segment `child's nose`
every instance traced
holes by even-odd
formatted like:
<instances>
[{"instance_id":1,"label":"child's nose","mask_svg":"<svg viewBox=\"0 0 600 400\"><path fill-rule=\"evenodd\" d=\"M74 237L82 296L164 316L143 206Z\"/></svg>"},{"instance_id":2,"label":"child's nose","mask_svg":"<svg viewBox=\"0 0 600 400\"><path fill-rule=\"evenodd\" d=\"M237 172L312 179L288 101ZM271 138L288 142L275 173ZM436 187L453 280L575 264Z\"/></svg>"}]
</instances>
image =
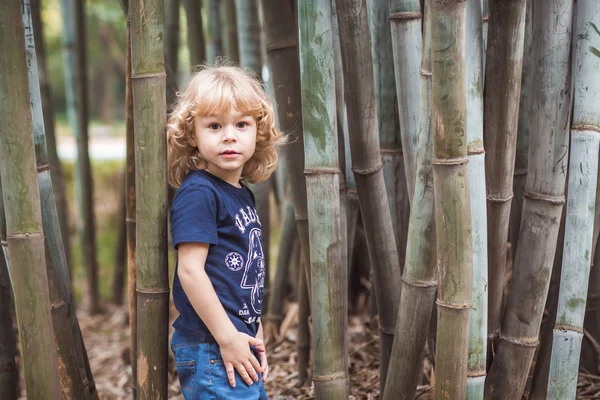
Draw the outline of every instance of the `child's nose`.
<instances>
[{"instance_id":1,"label":"child's nose","mask_svg":"<svg viewBox=\"0 0 600 400\"><path fill-rule=\"evenodd\" d=\"M236 136L234 127L228 126L226 126L224 130L223 139L226 141L231 141L236 139Z\"/></svg>"}]
</instances>

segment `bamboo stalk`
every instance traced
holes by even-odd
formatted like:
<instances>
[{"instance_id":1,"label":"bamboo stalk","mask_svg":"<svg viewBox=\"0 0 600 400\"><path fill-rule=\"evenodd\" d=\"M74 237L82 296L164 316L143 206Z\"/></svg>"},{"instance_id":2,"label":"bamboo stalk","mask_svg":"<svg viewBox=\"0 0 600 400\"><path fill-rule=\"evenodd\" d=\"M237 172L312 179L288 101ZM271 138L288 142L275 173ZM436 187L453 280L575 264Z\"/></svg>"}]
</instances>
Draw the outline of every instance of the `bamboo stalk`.
<instances>
[{"instance_id":1,"label":"bamboo stalk","mask_svg":"<svg viewBox=\"0 0 600 400\"><path fill-rule=\"evenodd\" d=\"M600 2L586 0L578 0L575 23L575 50L574 107L571 131L571 144L569 166L568 202L566 208L565 241L556 322L554 329L548 383L548 399L575 398L577 390L577 381L583 333L583 324L585 315L587 291L582 291L588 284L593 242L599 147L600 143L600 112L593 99L600 93L600 82L593 77L600 68L600 33L597 28L600 24Z\"/></svg>"},{"instance_id":2,"label":"bamboo stalk","mask_svg":"<svg viewBox=\"0 0 600 400\"><path fill-rule=\"evenodd\" d=\"M299 385L304 385L308 384L309 370L311 336L309 324L310 310L310 302L307 285L307 264L301 254L301 262L299 263L298 274L298 334L296 346L298 355L297 368Z\"/></svg>"},{"instance_id":3,"label":"bamboo stalk","mask_svg":"<svg viewBox=\"0 0 600 400\"><path fill-rule=\"evenodd\" d=\"M0 128L0 174L2 178L2 193L6 215L6 237L10 255L11 277L15 302L27 393L30 398L60 398L60 391L57 356L52 325L46 268L44 239L40 206L40 195L34 161L35 155L29 93L27 80L24 33L21 15L21 4L13 1L4 4L0 17L0 119L4 122Z\"/></svg>"},{"instance_id":4,"label":"bamboo stalk","mask_svg":"<svg viewBox=\"0 0 600 400\"><path fill-rule=\"evenodd\" d=\"M183 0L183 5L186 12L187 32L187 41L192 71L197 67L203 64L206 60L207 56L206 57L205 41L201 11L201 0Z\"/></svg>"},{"instance_id":5,"label":"bamboo stalk","mask_svg":"<svg viewBox=\"0 0 600 400\"><path fill-rule=\"evenodd\" d=\"M210 63L214 63L217 59L223 55L223 44L221 26L222 25L219 7L220 0L205 0L206 4L205 8L207 25L207 35L208 33L206 48L207 61ZM255 2L254 4L255 8L257 6ZM258 19L255 20L258 24Z\"/></svg>"},{"instance_id":6,"label":"bamboo stalk","mask_svg":"<svg viewBox=\"0 0 600 400\"><path fill-rule=\"evenodd\" d=\"M488 283L487 224L486 201L485 156L483 141L483 107L483 58L482 15L481 0L467 0L466 42L466 76L467 94L466 107L467 117L466 124L468 155L469 161L468 165L472 236L473 266L473 282L472 307L470 319L467 382L467 400L483 400L486 371L486 358L488 307Z\"/></svg>"},{"instance_id":7,"label":"bamboo stalk","mask_svg":"<svg viewBox=\"0 0 600 400\"><path fill-rule=\"evenodd\" d=\"M518 246L510 286L510 294L502 322L502 332L486 383L486 398L494 399L519 398L523 392L528 372L538 341L538 335L548 288L563 205L569 143L568 136L570 101L570 65L569 60L573 1L547 1L533 0L533 15L533 76L539 77L532 89L532 97L528 171L519 241L528 245Z\"/></svg>"},{"instance_id":8,"label":"bamboo stalk","mask_svg":"<svg viewBox=\"0 0 600 400\"><path fill-rule=\"evenodd\" d=\"M348 110L348 123L353 171L356 182L360 207L363 212L363 219L373 272L379 314L381 343L380 386L384 386L394 335L394 331L400 297L400 270L389 205L385 196L385 185L380 154L378 128L373 121L376 117L374 83L366 7L364 0L356 0L347 2L337 1L344 77L344 84Z\"/></svg>"},{"instance_id":9,"label":"bamboo stalk","mask_svg":"<svg viewBox=\"0 0 600 400\"><path fill-rule=\"evenodd\" d=\"M126 217L127 188L125 182L123 182L120 194L119 206L117 216L118 220L117 237L117 242L114 257L114 264L112 290L112 302L117 305L123 305L123 296L125 281L126 247L127 246L126 235L127 224ZM123 176L124 179L127 172L125 169Z\"/></svg>"},{"instance_id":10,"label":"bamboo stalk","mask_svg":"<svg viewBox=\"0 0 600 400\"><path fill-rule=\"evenodd\" d=\"M398 113L393 53L391 30L389 19L389 7L388 0L367 0L371 41L376 99L377 119L380 143L380 150L387 196L394 229L398 257L402 270L404 266L408 230L410 207L410 202L407 185L399 117ZM418 92L411 95L416 97Z\"/></svg>"},{"instance_id":11,"label":"bamboo stalk","mask_svg":"<svg viewBox=\"0 0 600 400\"><path fill-rule=\"evenodd\" d=\"M439 285L437 299L438 311L436 357L436 380L434 390L435 398L462 399L466 397L466 390L469 326L473 280L472 275L472 240L469 192L466 126L466 82L465 41L466 3L462 1L433 0L432 5L432 85L434 141L433 160L436 235Z\"/></svg>"},{"instance_id":12,"label":"bamboo stalk","mask_svg":"<svg viewBox=\"0 0 600 400\"><path fill-rule=\"evenodd\" d=\"M167 111L170 111L176 99L176 95L178 87L178 61L179 39L179 31L180 23L179 19L180 4L180 0L167 0L164 2L165 6L165 58L166 81L167 99ZM199 39L194 38L194 41Z\"/></svg>"},{"instance_id":13,"label":"bamboo stalk","mask_svg":"<svg viewBox=\"0 0 600 400\"><path fill-rule=\"evenodd\" d=\"M136 197L145 201L136 203L136 247L137 335L137 372L138 394L140 399L166 398L168 390L167 367L169 292L167 255L167 200L165 136L166 115L164 53L162 40L156 40L163 36L163 15L162 0L154 0L143 2L131 2L131 73L134 115L134 130L139 133L136 138Z\"/></svg>"},{"instance_id":14,"label":"bamboo stalk","mask_svg":"<svg viewBox=\"0 0 600 400\"><path fill-rule=\"evenodd\" d=\"M484 140L486 152L485 162L487 198L487 204L489 293L488 332L488 347L499 337L502 312L502 302L505 272L507 242L511 201L513 197L512 188L512 181L515 162L515 151L521 82L522 61L525 20L525 0L513 0L507 1L489 0L490 16L486 68L486 83L484 107Z\"/></svg>"},{"instance_id":15,"label":"bamboo stalk","mask_svg":"<svg viewBox=\"0 0 600 400\"><path fill-rule=\"evenodd\" d=\"M417 149L417 170L415 186L415 196L412 202L409 226L405 265L402 280L402 289L395 336L387 379L382 399L386 400L399 399L410 400L414 399L421 370L424 349L429 329L437 285L436 278L436 257L434 215L434 186L432 168L433 143L431 109L431 29L430 0L424 3L424 35L420 74L421 83L419 120L419 137Z\"/></svg>"},{"instance_id":16,"label":"bamboo stalk","mask_svg":"<svg viewBox=\"0 0 600 400\"><path fill-rule=\"evenodd\" d=\"M419 128L419 102L415 97L419 92L419 69L422 50L422 36L421 32L422 14L419 0L389 0L389 6L396 88L398 100L398 109L400 121L400 129L409 200L414 196L417 136Z\"/></svg>"},{"instance_id":17,"label":"bamboo stalk","mask_svg":"<svg viewBox=\"0 0 600 400\"><path fill-rule=\"evenodd\" d=\"M238 44L237 19L235 5L235 0L225 0L222 5L222 21L224 25L223 38L224 46L224 53L227 58L233 62L239 62L239 49Z\"/></svg>"},{"instance_id":18,"label":"bamboo stalk","mask_svg":"<svg viewBox=\"0 0 600 400\"><path fill-rule=\"evenodd\" d=\"M335 89L332 20L330 0L300 0L298 22L299 26L300 60L306 184L307 189L308 221L310 244L311 303L313 327L313 380L317 399L344 399L348 398L347 353L347 299L346 292L347 270L343 268L340 227L338 142L335 115Z\"/></svg>"}]
</instances>

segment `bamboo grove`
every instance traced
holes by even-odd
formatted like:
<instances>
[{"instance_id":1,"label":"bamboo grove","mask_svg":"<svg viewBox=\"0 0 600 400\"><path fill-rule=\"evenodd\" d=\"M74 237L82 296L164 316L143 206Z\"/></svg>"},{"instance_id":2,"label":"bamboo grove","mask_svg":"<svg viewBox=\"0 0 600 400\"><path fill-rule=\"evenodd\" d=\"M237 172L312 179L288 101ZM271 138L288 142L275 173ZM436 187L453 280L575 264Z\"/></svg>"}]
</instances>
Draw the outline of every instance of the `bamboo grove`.
<instances>
[{"instance_id":1,"label":"bamboo grove","mask_svg":"<svg viewBox=\"0 0 600 400\"><path fill-rule=\"evenodd\" d=\"M280 170L269 180L253 186L266 247L278 250L267 275L263 319L267 340L280 341L290 282L297 302L296 365L298 384L313 385L316 399L347 399L350 395L349 313L355 312L357 293L353 281L367 280L379 351L378 394L382 399L412 399L425 388L436 399L576 399L579 373L600 376L600 267L600 184L600 104L600 3L596 0L205 0L121 0L126 22L125 74L126 166L122 205L121 269L115 272L113 300L119 304L127 291L133 399L164 399L168 397L169 244L167 217L171 192L166 179L165 123L181 83L181 68L191 73L206 63L237 62L263 81L277 108L277 123L288 139L280 150ZM39 0L9 0L0 5L0 201L0 392L11 400L17 398L15 355L19 347L28 398L99 399L75 308L65 188L58 159ZM87 284L86 303L90 313L100 313L93 185L88 139L86 28L84 1L61 0L66 112L77 142L76 192L81 250ZM180 12L185 12L189 66L180 66ZM423 362L434 371L424 386Z\"/></svg>"}]
</instances>

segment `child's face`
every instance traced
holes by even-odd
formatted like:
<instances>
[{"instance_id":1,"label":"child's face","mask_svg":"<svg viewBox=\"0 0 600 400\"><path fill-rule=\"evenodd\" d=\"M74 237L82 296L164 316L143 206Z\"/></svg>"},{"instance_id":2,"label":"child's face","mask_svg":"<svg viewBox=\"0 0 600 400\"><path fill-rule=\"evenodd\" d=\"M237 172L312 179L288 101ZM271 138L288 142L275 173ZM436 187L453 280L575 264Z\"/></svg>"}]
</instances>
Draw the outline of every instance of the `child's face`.
<instances>
[{"instance_id":1,"label":"child's face","mask_svg":"<svg viewBox=\"0 0 600 400\"><path fill-rule=\"evenodd\" d=\"M257 132L256 122L251 115L243 114L232 108L228 112L214 116L197 116L194 120L194 133L190 141L191 145L198 148L203 159L207 161L209 172L234 185L239 187L239 181L244 164L252 157L255 151Z\"/></svg>"}]
</instances>

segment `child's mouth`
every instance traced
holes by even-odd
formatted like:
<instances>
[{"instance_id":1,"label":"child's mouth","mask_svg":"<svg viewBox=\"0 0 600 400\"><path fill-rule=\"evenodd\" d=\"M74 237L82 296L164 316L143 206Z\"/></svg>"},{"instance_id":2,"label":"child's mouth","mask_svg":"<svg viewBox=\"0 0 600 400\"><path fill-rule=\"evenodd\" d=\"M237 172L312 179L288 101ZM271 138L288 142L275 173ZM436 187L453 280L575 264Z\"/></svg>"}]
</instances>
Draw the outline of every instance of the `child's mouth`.
<instances>
[{"instance_id":1,"label":"child's mouth","mask_svg":"<svg viewBox=\"0 0 600 400\"><path fill-rule=\"evenodd\" d=\"M229 157L233 157L238 155L240 153L238 153L234 151L229 150L221 153L222 156Z\"/></svg>"}]
</instances>

